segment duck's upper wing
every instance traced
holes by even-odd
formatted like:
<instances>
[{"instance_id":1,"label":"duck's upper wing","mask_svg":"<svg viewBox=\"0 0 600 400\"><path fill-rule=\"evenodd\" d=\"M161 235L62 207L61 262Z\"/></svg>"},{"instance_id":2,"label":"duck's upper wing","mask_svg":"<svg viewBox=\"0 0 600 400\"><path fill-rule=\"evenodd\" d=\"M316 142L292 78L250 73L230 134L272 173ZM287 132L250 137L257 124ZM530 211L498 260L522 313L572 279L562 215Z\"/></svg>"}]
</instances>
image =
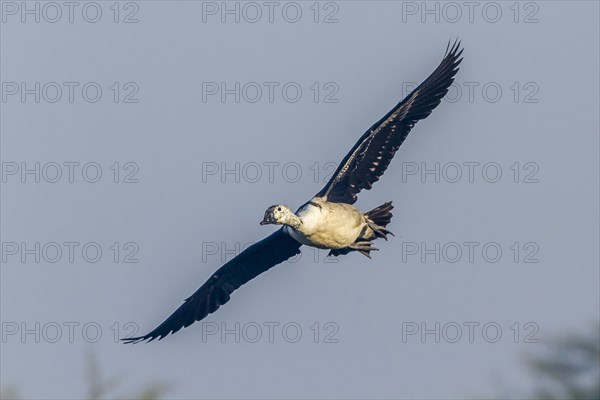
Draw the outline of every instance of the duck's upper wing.
<instances>
[{"instance_id":1,"label":"duck's upper wing","mask_svg":"<svg viewBox=\"0 0 600 400\"><path fill-rule=\"evenodd\" d=\"M392 110L376 123L362 136L340 164L328 183L316 196L322 197L331 202L340 202L353 204L357 199L357 194L363 189L370 189L374 183L383 175L394 155L416 122L427 117L447 93L457 71L461 60L462 50L458 41L451 48L449 43L445 56L435 71Z\"/></svg>"},{"instance_id":2,"label":"duck's upper wing","mask_svg":"<svg viewBox=\"0 0 600 400\"><path fill-rule=\"evenodd\" d=\"M157 338L161 339L166 336L205 318L209 314L214 312L222 305L229 301L231 293L247 282L276 265L299 253L301 244L284 232L282 228L261 241L249 247L233 259L225 264L219 269L191 296L168 318L154 330L144 336L121 339L126 343L135 343L146 340L151 341Z\"/></svg>"}]
</instances>

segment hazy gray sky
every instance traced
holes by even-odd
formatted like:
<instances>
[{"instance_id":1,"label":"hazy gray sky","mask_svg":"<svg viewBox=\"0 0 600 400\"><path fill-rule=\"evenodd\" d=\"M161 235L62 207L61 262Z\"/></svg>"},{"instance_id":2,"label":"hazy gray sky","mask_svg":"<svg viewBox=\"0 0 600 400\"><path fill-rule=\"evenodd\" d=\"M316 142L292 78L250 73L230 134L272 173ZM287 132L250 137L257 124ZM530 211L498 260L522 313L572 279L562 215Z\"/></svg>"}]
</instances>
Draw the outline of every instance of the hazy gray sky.
<instances>
[{"instance_id":1,"label":"hazy gray sky","mask_svg":"<svg viewBox=\"0 0 600 400\"><path fill-rule=\"evenodd\" d=\"M149 381L160 380L173 384L172 398L426 398L491 395L504 386L529 387L522 365L523 354L536 352L547 337L587 327L599 314L599 173L599 4L593 1L503 2L227 2L160 1L47 3L2 1L1 50L2 265L1 270L1 386L16 385L27 398L78 398L85 391L83 366L86 348L94 350L105 373L125 378L123 392ZM179 306L237 248L262 238L275 229L257 225L267 207L278 202L297 207L314 195L358 137L439 64L449 39L461 38L465 58L447 100L414 128L383 178L369 191L361 193L357 205L365 211L391 199L396 207L390 228L396 235L370 260L356 253L327 262L324 253L305 248L300 258L273 269L240 289L218 313L160 342L127 346L115 342L115 336L147 333Z\"/></svg>"}]
</instances>

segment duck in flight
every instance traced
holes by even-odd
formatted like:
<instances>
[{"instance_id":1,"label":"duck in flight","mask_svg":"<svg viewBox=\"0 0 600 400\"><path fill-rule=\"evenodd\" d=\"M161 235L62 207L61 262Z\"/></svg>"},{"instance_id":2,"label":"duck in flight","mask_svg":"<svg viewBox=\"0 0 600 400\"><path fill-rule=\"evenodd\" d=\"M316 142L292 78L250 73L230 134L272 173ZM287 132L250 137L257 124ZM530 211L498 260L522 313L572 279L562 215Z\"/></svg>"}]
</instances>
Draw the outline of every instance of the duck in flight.
<instances>
[{"instance_id":1,"label":"duck in flight","mask_svg":"<svg viewBox=\"0 0 600 400\"><path fill-rule=\"evenodd\" d=\"M387 235L392 233L386 228L392 217L392 203L388 202L366 213L353 206L357 199L357 195L362 189L369 190L383 174L415 123L427 117L447 93L462 60L460 42L456 41L451 48L449 43L442 61L432 74L389 112L364 133L342 161L325 187L295 213L286 205L275 205L268 208L260 225L274 224L284 226L261 241L249 247L219 269L169 317L154 330L144 336L121 339L126 343L159 340L166 336L203 319L229 301L231 294L241 286L266 271L299 253L302 245L331 250L329 255L338 256L356 251L370 258L370 252L377 250L371 243L378 238L387 239Z\"/></svg>"}]
</instances>

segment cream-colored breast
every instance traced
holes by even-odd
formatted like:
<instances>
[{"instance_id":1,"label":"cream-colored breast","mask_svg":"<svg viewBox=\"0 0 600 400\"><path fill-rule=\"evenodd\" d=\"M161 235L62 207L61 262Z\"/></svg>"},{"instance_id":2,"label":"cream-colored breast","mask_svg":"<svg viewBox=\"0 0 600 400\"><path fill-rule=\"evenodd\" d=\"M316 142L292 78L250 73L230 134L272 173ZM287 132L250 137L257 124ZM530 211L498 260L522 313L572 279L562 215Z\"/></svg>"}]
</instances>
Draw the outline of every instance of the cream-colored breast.
<instances>
[{"instance_id":1,"label":"cream-colored breast","mask_svg":"<svg viewBox=\"0 0 600 400\"><path fill-rule=\"evenodd\" d=\"M319 205L309 203L299 209L296 214L302 221L302 225L297 229L287 228L288 233L298 241L306 245L321 248L344 248L355 242L362 230L365 223L364 218L361 212L349 204L330 203L322 202L314 202Z\"/></svg>"}]
</instances>

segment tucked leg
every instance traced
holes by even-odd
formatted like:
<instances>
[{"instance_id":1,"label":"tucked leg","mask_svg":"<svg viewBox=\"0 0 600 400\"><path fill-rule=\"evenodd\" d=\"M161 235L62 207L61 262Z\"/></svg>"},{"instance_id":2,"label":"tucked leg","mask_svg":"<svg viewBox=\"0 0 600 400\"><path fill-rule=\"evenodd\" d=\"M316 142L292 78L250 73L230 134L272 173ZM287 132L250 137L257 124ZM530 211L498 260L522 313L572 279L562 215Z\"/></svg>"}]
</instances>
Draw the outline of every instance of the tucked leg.
<instances>
[{"instance_id":1,"label":"tucked leg","mask_svg":"<svg viewBox=\"0 0 600 400\"><path fill-rule=\"evenodd\" d=\"M374 247L373 247L371 242L369 241L358 241L347 247L349 248L358 251L369 258L371 258L370 253L370 251L376 251L380 250Z\"/></svg>"}]
</instances>

